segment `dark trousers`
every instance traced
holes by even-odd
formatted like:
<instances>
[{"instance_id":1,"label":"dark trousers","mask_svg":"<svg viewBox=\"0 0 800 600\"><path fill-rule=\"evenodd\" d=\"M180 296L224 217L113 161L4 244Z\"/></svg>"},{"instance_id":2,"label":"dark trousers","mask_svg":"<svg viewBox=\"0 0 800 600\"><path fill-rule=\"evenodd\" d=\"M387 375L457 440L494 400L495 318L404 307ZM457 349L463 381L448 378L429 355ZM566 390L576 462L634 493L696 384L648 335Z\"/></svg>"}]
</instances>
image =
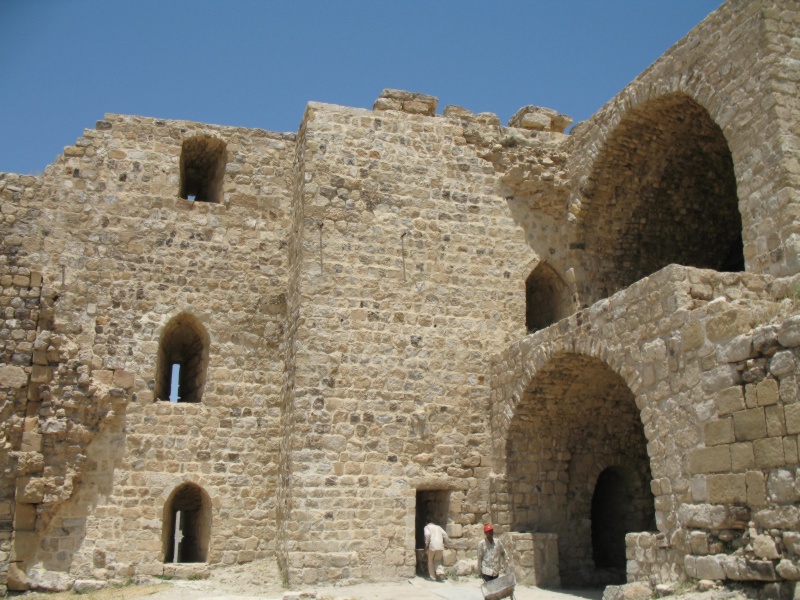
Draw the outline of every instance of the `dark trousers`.
<instances>
[{"instance_id":1,"label":"dark trousers","mask_svg":"<svg viewBox=\"0 0 800 600\"><path fill-rule=\"evenodd\" d=\"M491 575L481 574L482 577L485 582L487 582L495 579L499 576L495 575Z\"/></svg>"}]
</instances>

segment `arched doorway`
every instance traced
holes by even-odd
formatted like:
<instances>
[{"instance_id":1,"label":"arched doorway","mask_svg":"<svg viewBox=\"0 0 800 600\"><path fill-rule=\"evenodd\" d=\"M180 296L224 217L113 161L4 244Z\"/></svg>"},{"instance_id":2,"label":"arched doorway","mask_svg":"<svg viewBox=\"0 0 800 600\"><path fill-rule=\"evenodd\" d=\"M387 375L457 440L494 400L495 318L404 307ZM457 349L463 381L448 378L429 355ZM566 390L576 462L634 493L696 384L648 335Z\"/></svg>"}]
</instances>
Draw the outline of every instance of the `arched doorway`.
<instances>
[{"instance_id":1,"label":"arched doorway","mask_svg":"<svg viewBox=\"0 0 800 600\"><path fill-rule=\"evenodd\" d=\"M194 484L186 483L175 489L164 506L162 537L164 563L187 563L206 562L211 528L211 519L210 500L202 488Z\"/></svg>"},{"instance_id":2,"label":"arched doorway","mask_svg":"<svg viewBox=\"0 0 800 600\"><path fill-rule=\"evenodd\" d=\"M654 529L654 499L650 490L650 467L643 427L633 394L623 379L602 361L583 355L566 353L554 357L537 373L519 403L510 424L506 444L506 470L511 507L512 531L558 533L560 575L563 587L593 586L619 582L618 559L620 547L624 558L625 533ZM605 530L599 521L610 514L608 504L623 496L634 498L624 514ZM611 568L604 557L609 551L615 559ZM597 539L601 548L594 548Z\"/></svg>"},{"instance_id":3,"label":"arched doorway","mask_svg":"<svg viewBox=\"0 0 800 600\"><path fill-rule=\"evenodd\" d=\"M677 93L663 96L631 109L608 138L594 166L589 185L585 187L586 202L583 224L583 239L589 262L588 268L597 274L595 300L607 296L672 263L721 271L744 271L741 216L739 212L736 180L731 152L722 131L704 108L687 95Z\"/></svg>"}]
</instances>

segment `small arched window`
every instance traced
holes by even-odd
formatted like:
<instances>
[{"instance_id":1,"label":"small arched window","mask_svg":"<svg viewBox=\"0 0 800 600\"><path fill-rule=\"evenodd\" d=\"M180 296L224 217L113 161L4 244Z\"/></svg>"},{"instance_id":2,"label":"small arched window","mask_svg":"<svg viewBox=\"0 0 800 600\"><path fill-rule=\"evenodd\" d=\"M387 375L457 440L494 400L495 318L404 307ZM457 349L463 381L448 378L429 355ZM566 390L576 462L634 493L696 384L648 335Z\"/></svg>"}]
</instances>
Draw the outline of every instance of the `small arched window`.
<instances>
[{"instance_id":1,"label":"small arched window","mask_svg":"<svg viewBox=\"0 0 800 600\"><path fill-rule=\"evenodd\" d=\"M526 281L526 326L529 333L543 329L565 317L570 316L574 311L568 288L556 271L546 263L541 263L531 272Z\"/></svg>"},{"instance_id":2,"label":"small arched window","mask_svg":"<svg viewBox=\"0 0 800 600\"><path fill-rule=\"evenodd\" d=\"M227 159L226 144L221 140L208 136L197 136L183 141L180 163L180 194L182 198L201 202L220 203L222 199L222 187Z\"/></svg>"},{"instance_id":3,"label":"small arched window","mask_svg":"<svg viewBox=\"0 0 800 600\"><path fill-rule=\"evenodd\" d=\"M162 540L164 556L164 563L195 563L207 561L211 526L211 504L207 494L201 487L191 483L186 483L176 488L165 503L163 517Z\"/></svg>"},{"instance_id":4,"label":"small arched window","mask_svg":"<svg viewBox=\"0 0 800 600\"><path fill-rule=\"evenodd\" d=\"M183 313L173 318L164 329L159 345L154 394L156 399L177 402L200 402L205 382L208 359L209 337L203 325L192 315Z\"/></svg>"}]
</instances>

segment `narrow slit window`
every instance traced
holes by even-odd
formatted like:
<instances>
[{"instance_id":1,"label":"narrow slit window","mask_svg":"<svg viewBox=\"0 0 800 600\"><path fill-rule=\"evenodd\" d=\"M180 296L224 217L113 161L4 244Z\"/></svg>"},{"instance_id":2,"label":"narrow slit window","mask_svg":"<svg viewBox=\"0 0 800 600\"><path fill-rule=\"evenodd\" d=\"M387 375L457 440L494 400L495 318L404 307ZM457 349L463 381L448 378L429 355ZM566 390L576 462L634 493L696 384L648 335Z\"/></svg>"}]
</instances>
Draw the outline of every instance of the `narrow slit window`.
<instances>
[{"instance_id":1,"label":"narrow slit window","mask_svg":"<svg viewBox=\"0 0 800 600\"><path fill-rule=\"evenodd\" d=\"M170 388L170 393L169 398L170 402L180 402L178 393L180 377L180 364L174 363L171 368L170 381L169 390Z\"/></svg>"}]
</instances>

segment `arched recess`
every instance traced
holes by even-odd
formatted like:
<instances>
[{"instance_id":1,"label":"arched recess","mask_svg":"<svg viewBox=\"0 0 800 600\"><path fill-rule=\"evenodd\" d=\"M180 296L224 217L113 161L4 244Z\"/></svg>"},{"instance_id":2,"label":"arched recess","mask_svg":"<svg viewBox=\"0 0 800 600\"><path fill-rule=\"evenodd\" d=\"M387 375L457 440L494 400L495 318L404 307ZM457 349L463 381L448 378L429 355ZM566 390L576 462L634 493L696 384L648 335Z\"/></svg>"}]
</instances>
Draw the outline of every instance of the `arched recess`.
<instances>
[{"instance_id":1,"label":"arched recess","mask_svg":"<svg viewBox=\"0 0 800 600\"><path fill-rule=\"evenodd\" d=\"M169 401L173 384L173 378L177 377L177 397L173 396L172 401L197 403L201 401L206 378L209 352L209 336L205 328L195 316L185 313L181 313L172 319L165 327L159 343L154 393L156 399Z\"/></svg>"},{"instance_id":2,"label":"arched recess","mask_svg":"<svg viewBox=\"0 0 800 600\"><path fill-rule=\"evenodd\" d=\"M211 502L206 492L199 486L193 483L185 483L176 488L165 503L163 512L162 533L163 563L194 563L207 561L212 520L211 515Z\"/></svg>"},{"instance_id":3,"label":"arched recess","mask_svg":"<svg viewBox=\"0 0 800 600\"><path fill-rule=\"evenodd\" d=\"M180 161L180 196L185 199L189 199L200 202L220 203L224 194L222 187L227 160L226 144L221 140L205 134L187 139L183 142Z\"/></svg>"},{"instance_id":4,"label":"arched recess","mask_svg":"<svg viewBox=\"0 0 800 600\"><path fill-rule=\"evenodd\" d=\"M542 262L531 272L526 281L526 328L529 333L543 329L560 320L571 315L574 311L569 289L557 272L548 263Z\"/></svg>"},{"instance_id":5,"label":"arched recess","mask_svg":"<svg viewBox=\"0 0 800 600\"><path fill-rule=\"evenodd\" d=\"M582 236L586 251L595 261L597 299L607 296L672 263L721 271L744 271L742 225L732 155L722 131L705 108L684 93L672 93L649 101L629 111L608 138L593 168L585 199Z\"/></svg>"},{"instance_id":6,"label":"arched recess","mask_svg":"<svg viewBox=\"0 0 800 600\"><path fill-rule=\"evenodd\" d=\"M575 586L603 585L624 581L624 571L600 561L597 565L593 543L592 504L600 484L600 494L628 494L633 515L627 515L603 536L605 547L624 547L624 529L633 526L639 527L638 531L653 530L655 526L654 499L650 490L650 467L643 427L633 394L623 379L599 359L577 354L566 353L552 357L536 375L521 398L509 425L506 443L506 465L507 487L511 501L511 530L557 533L561 580L564 585ZM624 475L625 485L611 493L601 474L610 468Z\"/></svg>"}]
</instances>

